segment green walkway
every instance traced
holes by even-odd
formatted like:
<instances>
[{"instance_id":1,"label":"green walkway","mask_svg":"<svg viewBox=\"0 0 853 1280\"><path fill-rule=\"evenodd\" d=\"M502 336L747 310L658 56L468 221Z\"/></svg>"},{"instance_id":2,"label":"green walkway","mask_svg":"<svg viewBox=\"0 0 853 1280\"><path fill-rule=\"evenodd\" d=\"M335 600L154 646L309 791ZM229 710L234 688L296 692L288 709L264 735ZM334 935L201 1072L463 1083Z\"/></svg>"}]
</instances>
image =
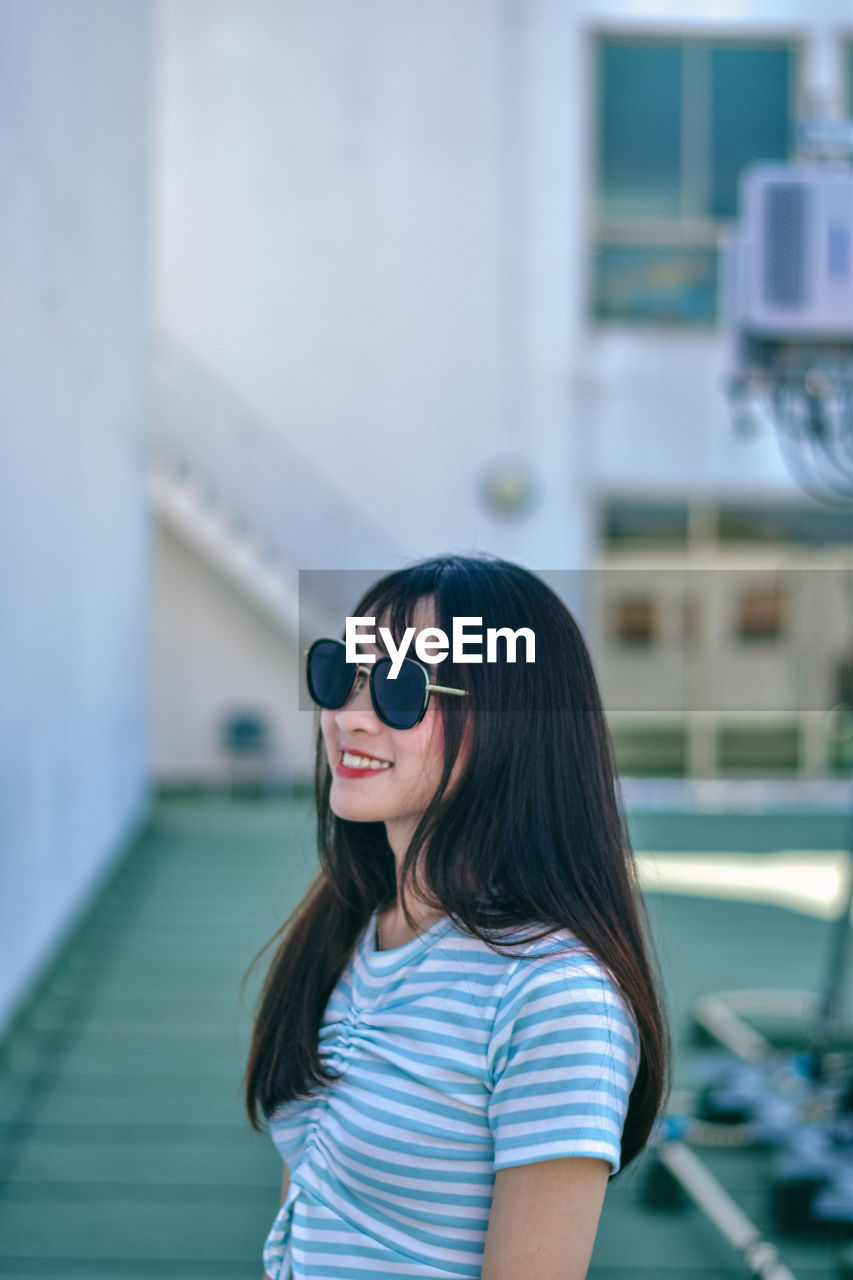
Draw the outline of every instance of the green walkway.
<instances>
[{"instance_id":1,"label":"green walkway","mask_svg":"<svg viewBox=\"0 0 853 1280\"><path fill-rule=\"evenodd\" d=\"M252 1006L263 962L240 1003L239 982L257 950L270 938L306 886L314 866L312 818L308 801L232 802L160 801L147 829L120 866L12 1031L0 1053L0 1277L102 1280L260 1280L262 1244L278 1205L281 1165L270 1138L251 1131L239 1098ZM677 1027L693 994L712 987L759 985L814 986L820 979L827 925L777 908L660 895L648 900ZM670 1215L638 1208L640 1168L628 1170L610 1189L593 1262L591 1280L728 1280L742 1274L713 1231L694 1210ZM764 1215L757 1156L728 1151L713 1160L747 1212ZM673 845L674 820L655 813L634 821L637 848L713 848L714 822L691 829L692 839ZM785 1245L784 1255L800 1280L832 1275L833 1251ZM840 847L842 821L823 817L783 844L795 848L811 832L814 847ZM779 846L779 824L751 821L749 850ZM690 1061L680 1057L678 1077L685 1082ZM724 834L717 847L732 848L729 827Z\"/></svg>"}]
</instances>

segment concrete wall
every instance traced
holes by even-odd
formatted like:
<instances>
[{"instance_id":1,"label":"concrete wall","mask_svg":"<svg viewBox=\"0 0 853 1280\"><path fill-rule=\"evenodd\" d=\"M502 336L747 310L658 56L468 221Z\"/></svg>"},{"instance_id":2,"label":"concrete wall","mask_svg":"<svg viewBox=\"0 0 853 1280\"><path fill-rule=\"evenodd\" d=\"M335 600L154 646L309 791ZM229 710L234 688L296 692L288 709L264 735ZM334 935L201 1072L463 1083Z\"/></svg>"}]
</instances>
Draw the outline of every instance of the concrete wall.
<instances>
[{"instance_id":1,"label":"concrete wall","mask_svg":"<svg viewBox=\"0 0 853 1280\"><path fill-rule=\"evenodd\" d=\"M147 511L143 493L147 363L147 141L149 14L142 0L2 1L0 7L0 334L4 362L0 388L0 582L3 601L0 638L0 1025L4 1020L138 820L146 798Z\"/></svg>"},{"instance_id":2,"label":"concrete wall","mask_svg":"<svg viewBox=\"0 0 853 1280\"><path fill-rule=\"evenodd\" d=\"M221 745L221 717L243 708L259 711L270 724L272 748L264 773L273 784L310 778L313 769L314 717L310 710L299 710L299 677L297 641L243 596L205 559L165 526L159 524L154 543L154 584L151 656L152 712L152 767L158 780L172 784L202 779L223 783L236 775Z\"/></svg>"},{"instance_id":3,"label":"concrete wall","mask_svg":"<svg viewBox=\"0 0 853 1280\"><path fill-rule=\"evenodd\" d=\"M157 124L157 322L202 356L265 418L280 425L329 475L390 527L413 556L479 545L534 558L546 567L568 554L583 563L588 542L579 436L565 429L567 371L573 343L569 247L580 210L572 187L573 111L568 17L550 5L548 23L528 23L526 7L487 0L350 4L337 0L295 3L169 0L159 6ZM510 450L533 461L543 493L535 520L507 526L487 516L475 494L483 468Z\"/></svg>"}]
</instances>

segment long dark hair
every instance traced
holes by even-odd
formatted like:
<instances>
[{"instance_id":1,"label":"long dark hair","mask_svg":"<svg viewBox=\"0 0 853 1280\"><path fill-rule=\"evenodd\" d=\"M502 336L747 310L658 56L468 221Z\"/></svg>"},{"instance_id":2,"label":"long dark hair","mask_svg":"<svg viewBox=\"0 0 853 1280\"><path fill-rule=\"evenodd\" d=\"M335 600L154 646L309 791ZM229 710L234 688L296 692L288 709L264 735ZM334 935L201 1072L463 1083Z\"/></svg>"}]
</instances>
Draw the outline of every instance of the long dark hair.
<instances>
[{"instance_id":1,"label":"long dark hair","mask_svg":"<svg viewBox=\"0 0 853 1280\"><path fill-rule=\"evenodd\" d=\"M437 697L444 730L444 768L437 791L414 833L400 872L404 912L411 928L416 927L405 901L408 890L445 913L457 927L499 951L495 932L518 926L541 926L540 938L565 929L604 965L634 1012L642 1052L622 1137L622 1169L642 1150L667 1093L669 1076L669 1042L665 1015L644 931L645 913L636 884L632 851L618 792L612 746L589 653L570 611L546 584L529 571L494 556L451 556L424 561L386 575L365 593L353 613L383 619L398 641L424 596L433 600L435 624L450 636L453 616L481 617L486 627L531 628L536 636L535 664L525 663L523 640L516 663L453 664L451 652L439 668L441 683L470 690L469 698ZM244 1084L247 1113L255 1130L277 1105L308 1095L336 1078L319 1061L318 1034L328 999L371 913L397 901L396 868L383 824L341 820L329 808L331 773L318 731L315 782L320 870L306 895L270 942L282 937L259 997ZM463 770L448 794L447 785L470 717L470 751Z\"/></svg>"}]
</instances>

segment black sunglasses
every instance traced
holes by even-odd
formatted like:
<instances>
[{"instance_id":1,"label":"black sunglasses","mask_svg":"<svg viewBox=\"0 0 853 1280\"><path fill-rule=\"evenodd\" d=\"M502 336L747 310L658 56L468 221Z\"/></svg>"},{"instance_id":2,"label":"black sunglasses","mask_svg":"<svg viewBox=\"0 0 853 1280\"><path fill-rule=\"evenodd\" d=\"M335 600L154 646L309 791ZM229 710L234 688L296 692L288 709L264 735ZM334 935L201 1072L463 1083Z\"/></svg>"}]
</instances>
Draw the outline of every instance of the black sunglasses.
<instances>
[{"instance_id":1,"label":"black sunglasses","mask_svg":"<svg viewBox=\"0 0 853 1280\"><path fill-rule=\"evenodd\" d=\"M315 641L307 652L306 675L308 690L313 701L324 709L337 709L344 705L369 672L369 688L372 705L379 719L389 727L400 730L413 728L424 718L432 692L438 692L466 696L469 691L431 684L428 669L415 659L404 658L396 677L390 678L392 663L391 657L381 657L371 664L351 663L346 661L346 645L342 639L320 639Z\"/></svg>"}]
</instances>

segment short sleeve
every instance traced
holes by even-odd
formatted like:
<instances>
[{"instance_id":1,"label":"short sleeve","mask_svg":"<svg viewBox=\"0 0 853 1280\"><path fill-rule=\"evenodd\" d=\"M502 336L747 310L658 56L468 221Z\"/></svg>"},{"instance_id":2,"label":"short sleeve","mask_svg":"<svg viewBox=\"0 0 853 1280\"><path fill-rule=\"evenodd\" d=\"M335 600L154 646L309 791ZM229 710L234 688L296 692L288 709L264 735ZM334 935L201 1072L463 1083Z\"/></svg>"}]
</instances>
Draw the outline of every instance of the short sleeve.
<instances>
[{"instance_id":1,"label":"short sleeve","mask_svg":"<svg viewBox=\"0 0 853 1280\"><path fill-rule=\"evenodd\" d=\"M490 1041L489 1058L493 1086L487 1114L494 1140L494 1169L569 1156L592 1156L608 1160L613 1174L620 1168L622 1129L639 1062L639 1041L635 1021L618 989L595 959L579 951L567 954L518 960L499 1005Z\"/></svg>"}]
</instances>

